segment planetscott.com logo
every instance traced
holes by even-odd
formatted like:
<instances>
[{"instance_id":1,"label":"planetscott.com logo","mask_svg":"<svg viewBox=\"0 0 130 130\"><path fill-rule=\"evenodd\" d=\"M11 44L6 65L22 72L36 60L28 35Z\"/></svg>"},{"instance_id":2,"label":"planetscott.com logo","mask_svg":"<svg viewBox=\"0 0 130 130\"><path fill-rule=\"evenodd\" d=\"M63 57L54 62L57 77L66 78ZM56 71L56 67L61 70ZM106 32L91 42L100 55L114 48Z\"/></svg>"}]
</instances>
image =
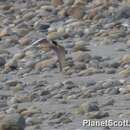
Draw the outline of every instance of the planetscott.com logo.
<instances>
[{"instance_id":1,"label":"planetscott.com logo","mask_svg":"<svg viewBox=\"0 0 130 130\"><path fill-rule=\"evenodd\" d=\"M83 120L82 124L85 128L85 126L92 127L130 127L130 123L129 120L117 120L119 121L113 120L103 120L99 121L95 120Z\"/></svg>"}]
</instances>

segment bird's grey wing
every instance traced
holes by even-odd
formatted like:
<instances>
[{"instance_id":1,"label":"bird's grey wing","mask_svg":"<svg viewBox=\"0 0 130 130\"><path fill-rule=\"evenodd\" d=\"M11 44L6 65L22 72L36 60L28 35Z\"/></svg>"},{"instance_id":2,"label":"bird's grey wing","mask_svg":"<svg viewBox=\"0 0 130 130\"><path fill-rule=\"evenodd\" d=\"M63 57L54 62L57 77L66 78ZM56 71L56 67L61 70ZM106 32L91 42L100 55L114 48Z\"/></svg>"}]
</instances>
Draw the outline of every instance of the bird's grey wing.
<instances>
[{"instance_id":1,"label":"bird's grey wing","mask_svg":"<svg viewBox=\"0 0 130 130\"><path fill-rule=\"evenodd\" d=\"M32 48L36 47L40 44L42 43L44 46L49 46L49 41L47 39L43 38L42 38L40 39L39 39L34 42L23 50L24 51L26 51Z\"/></svg>"}]
</instances>

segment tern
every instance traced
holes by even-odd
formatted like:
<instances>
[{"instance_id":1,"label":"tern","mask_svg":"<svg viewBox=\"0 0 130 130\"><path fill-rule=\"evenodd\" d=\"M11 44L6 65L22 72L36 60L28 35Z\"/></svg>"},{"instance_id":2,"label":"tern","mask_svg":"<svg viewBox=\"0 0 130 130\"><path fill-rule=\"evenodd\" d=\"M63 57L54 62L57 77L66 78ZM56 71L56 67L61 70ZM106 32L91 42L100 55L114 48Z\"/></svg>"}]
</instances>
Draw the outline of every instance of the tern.
<instances>
[{"instance_id":1,"label":"tern","mask_svg":"<svg viewBox=\"0 0 130 130\"><path fill-rule=\"evenodd\" d=\"M63 46L59 45L56 41L52 40L49 40L45 38L40 38L42 39L39 39L34 42L29 46L24 49L24 51L26 51L32 48L39 47L37 48L41 48L45 51L48 51L53 50L57 56L57 57L59 64L60 72L62 72L65 65L65 50Z\"/></svg>"}]
</instances>

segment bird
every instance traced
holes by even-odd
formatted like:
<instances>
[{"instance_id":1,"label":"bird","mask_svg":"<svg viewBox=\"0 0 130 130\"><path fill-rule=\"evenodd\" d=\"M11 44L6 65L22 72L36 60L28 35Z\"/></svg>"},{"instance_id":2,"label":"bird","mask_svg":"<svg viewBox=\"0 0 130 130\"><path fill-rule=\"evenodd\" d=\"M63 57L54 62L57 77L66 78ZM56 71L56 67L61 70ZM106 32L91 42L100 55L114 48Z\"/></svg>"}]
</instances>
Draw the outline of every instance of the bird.
<instances>
[{"instance_id":1,"label":"bird","mask_svg":"<svg viewBox=\"0 0 130 130\"><path fill-rule=\"evenodd\" d=\"M34 42L29 46L24 49L24 51L26 51L30 49L30 48L34 48L37 47L45 51L46 52L52 50L54 51L57 56L57 57L59 64L60 72L62 72L65 65L65 50L63 46L59 45L57 41L53 40L50 40L46 38L41 38L39 39Z\"/></svg>"}]
</instances>

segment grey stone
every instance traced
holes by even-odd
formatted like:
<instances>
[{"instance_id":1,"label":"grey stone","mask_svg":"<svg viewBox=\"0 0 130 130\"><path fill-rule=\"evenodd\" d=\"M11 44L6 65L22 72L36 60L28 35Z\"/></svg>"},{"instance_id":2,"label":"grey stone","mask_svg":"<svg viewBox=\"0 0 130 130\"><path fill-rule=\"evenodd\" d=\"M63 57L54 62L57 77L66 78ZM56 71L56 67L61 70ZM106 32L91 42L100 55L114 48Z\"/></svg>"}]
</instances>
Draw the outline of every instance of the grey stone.
<instances>
[{"instance_id":1,"label":"grey stone","mask_svg":"<svg viewBox=\"0 0 130 130\"><path fill-rule=\"evenodd\" d=\"M121 6L117 11L116 18L118 19L125 18L129 18L130 16L130 6L128 5L123 5L125 6Z\"/></svg>"},{"instance_id":2,"label":"grey stone","mask_svg":"<svg viewBox=\"0 0 130 130\"><path fill-rule=\"evenodd\" d=\"M25 124L25 120L21 115L17 114L11 114L7 115L1 120L0 125L0 130L15 130L13 129L20 130L24 130L26 125Z\"/></svg>"},{"instance_id":3,"label":"grey stone","mask_svg":"<svg viewBox=\"0 0 130 130\"><path fill-rule=\"evenodd\" d=\"M0 67L5 65L6 61L3 57L0 57Z\"/></svg>"}]
</instances>

